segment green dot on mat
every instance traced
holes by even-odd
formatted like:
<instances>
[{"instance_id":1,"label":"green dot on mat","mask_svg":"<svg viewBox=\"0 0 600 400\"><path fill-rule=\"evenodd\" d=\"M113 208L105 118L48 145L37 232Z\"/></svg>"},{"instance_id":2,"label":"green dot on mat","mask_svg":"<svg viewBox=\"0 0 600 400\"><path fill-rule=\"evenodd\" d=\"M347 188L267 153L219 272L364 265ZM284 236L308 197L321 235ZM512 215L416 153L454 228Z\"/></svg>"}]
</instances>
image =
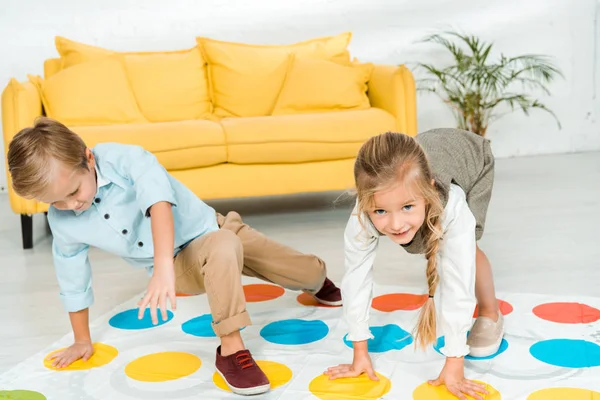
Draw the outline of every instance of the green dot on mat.
<instances>
[{"instance_id":1,"label":"green dot on mat","mask_svg":"<svg viewBox=\"0 0 600 400\"><path fill-rule=\"evenodd\" d=\"M25 390L14 390L12 391L0 391L0 400L48 400L45 396L38 392Z\"/></svg>"}]
</instances>

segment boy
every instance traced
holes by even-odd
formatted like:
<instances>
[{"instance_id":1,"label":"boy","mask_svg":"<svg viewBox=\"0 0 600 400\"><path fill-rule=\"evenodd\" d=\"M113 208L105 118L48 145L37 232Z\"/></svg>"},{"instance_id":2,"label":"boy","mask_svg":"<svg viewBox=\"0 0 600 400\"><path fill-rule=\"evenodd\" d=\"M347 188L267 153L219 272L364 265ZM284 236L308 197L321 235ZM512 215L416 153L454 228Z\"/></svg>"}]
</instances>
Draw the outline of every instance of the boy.
<instances>
[{"instance_id":1,"label":"boy","mask_svg":"<svg viewBox=\"0 0 600 400\"><path fill-rule=\"evenodd\" d=\"M213 329L222 342L216 351L216 368L233 392L245 395L263 393L270 389L270 382L245 347L239 330L252 323L246 311L241 275L253 276L295 290L303 290L313 295L317 301L329 305L342 305L341 291L327 278L325 263L316 256L304 254L271 240L243 223L238 213L230 212L225 216L218 214L166 171L152 154L137 146L107 143L89 149L80 137L59 122L41 116L32 127L23 129L11 141L8 152L8 164L15 192L25 198L33 198L50 205L48 219L53 235L52 251L62 301L69 314L74 334L74 344L54 358L54 365L62 368L81 358L88 360L93 351L88 321L88 309L93 303L88 247L93 246L120 256L135 266L146 268L152 276L145 296L139 303L139 319L148 305L153 323L157 323L157 307L166 321L167 300L176 308L176 293L195 294L206 292L213 319Z\"/></svg>"}]
</instances>

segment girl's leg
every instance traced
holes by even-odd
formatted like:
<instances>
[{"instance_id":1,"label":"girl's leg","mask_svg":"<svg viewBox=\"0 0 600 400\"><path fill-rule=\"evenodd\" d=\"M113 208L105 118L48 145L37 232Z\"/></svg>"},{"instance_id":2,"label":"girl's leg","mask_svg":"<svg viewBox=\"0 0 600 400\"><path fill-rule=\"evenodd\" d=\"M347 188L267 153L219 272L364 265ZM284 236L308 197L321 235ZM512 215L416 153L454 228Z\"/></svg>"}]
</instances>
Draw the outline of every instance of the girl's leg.
<instances>
[{"instance_id":1,"label":"girl's leg","mask_svg":"<svg viewBox=\"0 0 600 400\"><path fill-rule=\"evenodd\" d=\"M498 316L499 306L497 301L490 262L484 252L477 246L476 257L476 279L475 290L477 301L479 308L479 315L490 318L494 321L498 321Z\"/></svg>"},{"instance_id":2,"label":"girl's leg","mask_svg":"<svg viewBox=\"0 0 600 400\"><path fill-rule=\"evenodd\" d=\"M501 344L504 330L503 318L499 312L499 308L495 293L491 268L489 261L484 253L477 247L476 256L476 280L475 289L479 310L479 315L472 328L467 340L470 350L470 355L474 357L487 357L497 352Z\"/></svg>"}]
</instances>

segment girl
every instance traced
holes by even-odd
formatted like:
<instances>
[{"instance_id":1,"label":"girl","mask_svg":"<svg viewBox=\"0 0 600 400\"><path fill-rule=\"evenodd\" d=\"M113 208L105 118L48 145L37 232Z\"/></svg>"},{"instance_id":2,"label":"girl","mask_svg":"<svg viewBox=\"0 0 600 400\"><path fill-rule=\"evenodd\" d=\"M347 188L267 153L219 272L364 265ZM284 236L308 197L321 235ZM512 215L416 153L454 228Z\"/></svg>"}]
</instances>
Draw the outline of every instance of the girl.
<instances>
[{"instance_id":1,"label":"girl","mask_svg":"<svg viewBox=\"0 0 600 400\"><path fill-rule=\"evenodd\" d=\"M426 274L430 296L422 308L416 330L416 342L423 348L436 340L436 319L434 297L439 283L441 299L440 320L446 344L440 351L446 356L446 362L438 378L428 383L437 386L442 384L458 398L466 400L465 394L481 400L479 393L486 394L484 386L464 378L464 355L483 357L494 354L499 348L503 334L503 320L496 298L489 260L476 244L483 234L486 214L493 186L494 160L488 140L471 132L454 129L437 129L422 133L415 138L402 134L389 132L372 138L362 146L356 159L354 171L357 194L357 203L345 229L345 257L346 273L342 283L344 315L349 328L348 339L353 342L354 356L353 363L329 368L325 373L332 379L357 376L365 372L372 380L377 380L368 352L367 341L372 338L368 324L372 295L372 268L380 235L385 235L411 253L424 254L427 261ZM479 304L479 316L472 327L472 318L475 305Z\"/></svg>"}]
</instances>

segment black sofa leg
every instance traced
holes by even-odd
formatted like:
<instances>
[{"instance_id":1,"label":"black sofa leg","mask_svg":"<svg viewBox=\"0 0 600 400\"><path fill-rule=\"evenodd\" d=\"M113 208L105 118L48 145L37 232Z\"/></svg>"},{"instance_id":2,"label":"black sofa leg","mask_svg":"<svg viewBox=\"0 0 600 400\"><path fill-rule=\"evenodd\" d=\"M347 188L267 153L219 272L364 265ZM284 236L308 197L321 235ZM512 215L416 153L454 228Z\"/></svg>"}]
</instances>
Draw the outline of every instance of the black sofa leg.
<instances>
[{"instance_id":1,"label":"black sofa leg","mask_svg":"<svg viewBox=\"0 0 600 400\"><path fill-rule=\"evenodd\" d=\"M21 225L22 233L23 249L29 249L33 248L33 217L25 214L21 214Z\"/></svg>"},{"instance_id":2,"label":"black sofa leg","mask_svg":"<svg viewBox=\"0 0 600 400\"><path fill-rule=\"evenodd\" d=\"M46 212L48 211L44 212L44 214L46 218L46 232L51 235L52 235L52 233L48 220L47 215L48 217L48 212Z\"/></svg>"}]
</instances>

